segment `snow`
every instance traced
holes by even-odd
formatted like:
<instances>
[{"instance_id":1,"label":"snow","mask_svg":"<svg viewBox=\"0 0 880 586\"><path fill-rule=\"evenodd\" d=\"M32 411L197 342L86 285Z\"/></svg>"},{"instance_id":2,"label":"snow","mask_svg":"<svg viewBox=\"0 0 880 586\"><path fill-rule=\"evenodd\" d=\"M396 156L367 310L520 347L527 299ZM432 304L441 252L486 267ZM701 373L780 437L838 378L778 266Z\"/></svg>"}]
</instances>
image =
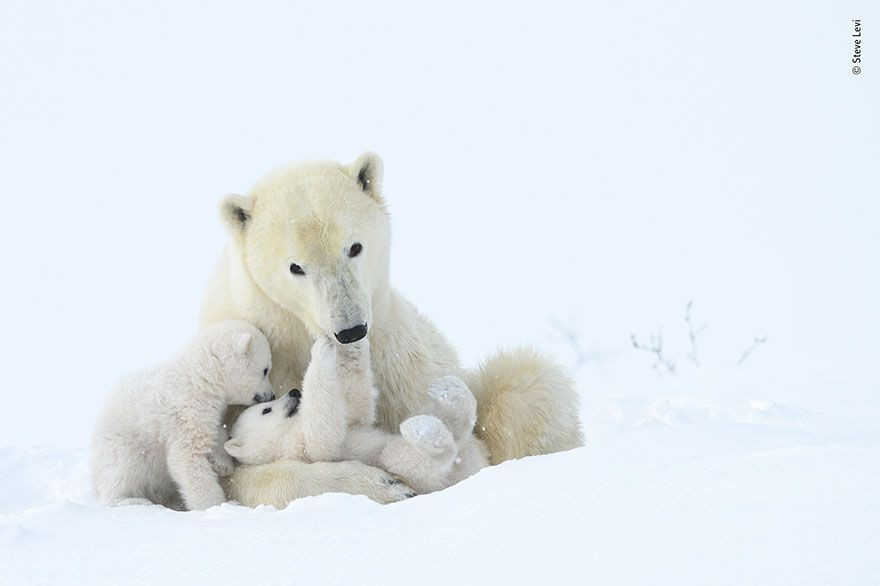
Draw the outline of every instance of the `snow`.
<instances>
[{"instance_id":1,"label":"snow","mask_svg":"<svg viewBox=\"0 0 880 586\"><path fill-rule=\"evenodd\" d=\"M879 575L877 513L880 503L880 443L856 436L812 434L775 425L718 421L674 426L643 426L571 452L504 463L446 491L380 507L363 497L329 495L297 501L282 512L225 505L202 513L177 513L157 507L100 508L83 493L72 495L41 487L60 479L82 487L82 452L3 452L3 478L27 478L35 493L3 504L18 509L2 516L0 572L4 584L49 584L64 575L84 584L149 584L164 580L203 583L242 577L255 581L334 584L357 582L381 584L410 579L428 584L556 581L561 583L590 578L606 583L744 584L849 584L870 583Z\"/></svg>"},{"instance_id":2,"label":"snow","mask_svg":"<svg viewBox=\"0 0 880 586\"><path fill-rule=\"evenodd\" d=\"M806 380L793 391L754 396L767 377L731 370L724 377L730 388L717 387L698 376L656 382L641 393L603 395L594 384L603 377L582 372L580 380L594 385L585 414L590 444L574 451L508 462L485 470L448 490L384 506L350 495L327 495L299 500L280 512L266 506L254 510L228 504L202 512L175 512L156 506L100 507L89 494L85 449L0 448L0 584L154 584L162 581L204 583L242 578L259 583L381 584L412 579L424 584L570 582L706 584L872 584L880 574L880 428L875 384L850 386L846 402L818 397Z\"/></svg>"},{"instance_id":3,"label":"snow","mask_svg":"<svg viewBox=\"0 0 880 586\"><path fill-rule=\"evenodd\" d=\"M240 581L278 583L421 583L776 584L878 584L880 540L880 325L878 80L870 23L879 22L876 2L653 3L635 0L596 6L556 2L498 7L451 1L438 10L374 2L341 4L152 2L137 6L108 2L3 2L0 6L0 184L5 195L0 247L5 336L0 423L0 584L204 583ZM100 404L113 382L128 371L164 360L192 335L204 283L225 239L215 208L221 194L246 191L268 168L298 157L352 160L367 147L381 153L394 232L393 283L445 332L471 366L500 346L530 342L559 357L577 375L588 445L580 450L502 464L443 492L383 507L359 497L330 495L300 500L282 511L224 506L201 513L178 513L155 507L100 508L89 494L86 445ZM866 22L863 73L849 71L853 18ZM674 375L648 351L633 349L630 336L647 346L659 332ZM685 310L689 300L700 365L692 363Z\"/></svg>"}]
</instances>

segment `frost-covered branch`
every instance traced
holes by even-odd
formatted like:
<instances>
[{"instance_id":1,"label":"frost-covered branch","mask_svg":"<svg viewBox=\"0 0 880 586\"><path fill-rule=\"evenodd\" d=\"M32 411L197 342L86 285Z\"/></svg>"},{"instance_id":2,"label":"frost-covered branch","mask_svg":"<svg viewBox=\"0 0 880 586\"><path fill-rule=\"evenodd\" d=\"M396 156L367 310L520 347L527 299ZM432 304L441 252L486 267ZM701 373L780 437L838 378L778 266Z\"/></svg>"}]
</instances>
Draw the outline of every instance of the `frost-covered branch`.
<instances>
[{"instance_id":1,"label":"frost-covered branch","mask_svg":"<svg viewBox=\"0 0 880 586\"><path fill-rule=\"evenodd\" d=\"M755 337L752 342L752 343L741 355L737 362L737 366L741 366L745 362L752 352L767 341L767 336L761 337Z\"/></svg>"},{"instance_id":2,"label":"frost-covered branch","mask_svg":"<svg viewBox=\"0 0 880 586\"><path fill-rule=\"evenodd\" d=\"M658 329L657 334L651 334L647 345L639 342L634 334L631 334L631 341L632 345L635 349L644 351L655 355L655 361L652 366L659 375L662 375L661 366L665 368L670 374L675 375L676 371L675 363L663 355L663 347L662 330Z\"/></svg>"},{"instance_id":3,"label":"frost-covered branch","mask_svg":"<svg viewBox=\"0 0 880 586\"><path fill-rule=\"evenodd\" d=\"M697 356L697 339L708 327L708 322L704 323L700 327L695 327L692 317L692 313L693 299L687 303L684 318L688 328L688 336L690 344L690 350L688 354L688 357L695 366L701 366Z\"/></svg>"}]
</instances>

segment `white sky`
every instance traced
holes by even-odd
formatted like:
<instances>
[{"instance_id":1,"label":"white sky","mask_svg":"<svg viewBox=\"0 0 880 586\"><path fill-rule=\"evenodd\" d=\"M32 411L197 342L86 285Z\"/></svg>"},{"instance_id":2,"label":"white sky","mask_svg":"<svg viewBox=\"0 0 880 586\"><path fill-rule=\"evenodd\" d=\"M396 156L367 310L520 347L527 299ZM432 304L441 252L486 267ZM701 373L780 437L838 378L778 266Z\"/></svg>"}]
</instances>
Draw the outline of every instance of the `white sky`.
<instances>
[{"instance_id":1,"label":"white sky","mask_svg":"<svg viewBox=\"0 0 880 586\"><path fill-rule=\"evenodd\" d=\"M501 345L530 342L550 348L547 320L577 315L582 334L592 348L625 348L628 335L678 323L687 299L711 326L706 335L706 358L730 363L758 333L770 337L757 359L768 371L840 373L875 381L880 339L878 90L880 47L876 2L738 2L729 4L624 2L579 8L549 1L529 7L446 2L428 8L402 3L228 3L4 2L0 7L0 182L6 197L2 239L4 335L0 444L85 443L100 401L118 375L168 357L192 334L205 280L224 242L215 204L224 193L245 191L268 169L297 157L350 160L369 147L383 155L394 228L393 281L459 345L469 364ZM851 74L851 18L866 22L863 74Z\"/></svg>"}]
</instances>

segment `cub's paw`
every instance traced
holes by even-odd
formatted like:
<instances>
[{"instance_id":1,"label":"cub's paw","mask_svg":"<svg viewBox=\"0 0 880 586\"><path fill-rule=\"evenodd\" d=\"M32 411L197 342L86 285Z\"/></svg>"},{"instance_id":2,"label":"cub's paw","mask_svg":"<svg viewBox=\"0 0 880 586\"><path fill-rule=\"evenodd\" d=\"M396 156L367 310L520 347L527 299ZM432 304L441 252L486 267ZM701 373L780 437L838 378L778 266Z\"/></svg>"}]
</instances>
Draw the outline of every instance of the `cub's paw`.
<instances>
[{"instance_id":1,"label":"cub's paw","mask_svg":"<svg viewBox=\"0 0 880 586\"><path fill-rule=\"evenodd\" d=\"M212 450L208 453L207 458L214 472L221 477L225 477L229 476L233 473L235 466L234 460L226 451L224 447L225 443L230 439L228 432L225 426L219 426L216 431L216 438Z\"/></svg>"},{"instance_id":2,"label":"cub's paw","mask_svg":"<svg viewBox=\"0 0 880 586\"><path fill-rule=\"evenodd\" d=\"M328 377L337 377L338 345L326 336L320 336L315 341L311 349L311 356L309 364L307 368L307 373L311 373L311 378L317 381L323 380Z\"/></svg>"},{"instance_id":3,"label":"cub's paw","mask_svg":"<svg viewBox=\"0 0 880 586\"><path fill-rule=\"evenodd\" d=\"M459 440L472 432L476 419L477 404L476 400L464 381L454 375L447 375L434 380L428 388L428 410L439 417L451 432L455 438Z\"/></svg>"},{"instance_id":4,"label":"cub's paw","mask_svg":"<svg viewBox=\"0 0 880 586\"><path fill-rule=\"evenodd\" d=\"M381 504L388 504L401 501L416 496L417 492L403 482L399 478L380 468L366 465L355 461L338 463L349 467L346 471L347 487L345 491L351 494L362 494Z\"/></svg>"},{"instance_id":5,"label":"cub's paw","mask_svg":"<svg viewBox=\"0 0 880 586\"><path fill-rule=\"evenodd\" d=\"M364 337L363 339L342 345L335 345L339 361L341 366L359 367L369 366L370 356L370 347L368 338Z\"/></svg>"},{"instance_id":6,"label":"cub's paw","mask_svg":"<svg viewBox=\"0 0 880 586\"><path fill-rule=\"evenodd\" d=\"M337 352L336 344L327 336L319 336L315 341L311 349L311 360L313 361L336 360Z\"/></svg>"},{"instance_id":7,"label":"cub's paw","mask_svg":"<svg viewBox=\"0 0 880 586\"><path fill-rule=\"evenodd\" d=\"M419 415L408 418L400 424L400 434L408 443L428 453L437 454L457 450L453 435L440 419L432 415Z\"/></svg>"},{"instance_id":8,"label":"cub's paw","mask_svg":"<svg viewBox=\"0 0 880 586\"><path fill-rule=\"evenodd\" d=\"M128 498L122 499L114 503L114 506L122 507L125 506L152 506L157 505L148 499L137 497Z\"/></svg>"},{"instance_id":9,"label":"cub's paw","mask_svg":"<svg viewBox=\"0 0 880 586\"><path fill-rule=\"evenodd\" d=\"M386 473L386 476L380 479L380 483L384 488L385 497L389 497L394 500L387 501L389 502L396 502L417 496L417 493L395 476Z\"/></svg>"},{"instance_id":10,"label":"cub's paw","mask_svg":"<svg viewBox=\"0 0 880 586\"><path fill-rule=\"evenodd\" d=\"M183 495L186 510L204 510L221 504L226 502L226 496L218 484L207 489L202 493L192 493Z\"/></svg>"},{"instance_id":11,"label":"cub's paw","mask_svg":"<svg viewBox=\"0 0 880 586\"><path fill-rule=\"evenodd\" d=\"M218 474L221 477L228 477L234 472L235 464L233 458L224 450L221 444L219 451L218 449L208 455L208 460L214 472Z\"/></svg>"}]
</instances>

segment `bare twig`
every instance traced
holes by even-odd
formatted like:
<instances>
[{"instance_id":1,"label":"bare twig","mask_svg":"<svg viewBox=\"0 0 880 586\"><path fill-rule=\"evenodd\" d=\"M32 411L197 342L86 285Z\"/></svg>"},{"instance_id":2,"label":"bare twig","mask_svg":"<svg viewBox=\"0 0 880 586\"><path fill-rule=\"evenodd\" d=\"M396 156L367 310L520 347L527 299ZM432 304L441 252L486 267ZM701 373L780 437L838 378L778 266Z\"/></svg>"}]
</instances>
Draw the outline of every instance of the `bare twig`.
<instances>
[{"instance_id":1,"label":"bare twig","mask_svg":"<svg viewBox=\"0 0 880 586\"><path fill-rule=\"evenodd\" d=\"M700 327L695 327L691 314L693 304L693 300L691 300L687 303L684 318L688 328L688 336L690 344L690 352L688 353L688 357L695 366L701 366L697 356L697 337L701 334L708 328L709 323L703 323Z\"/></svg>"},{"instance_id":2,"label":"bare twig","mask_svg":"<svg viewBox=\"0 0 880 586\"><path fill-rule=\"evenodd\" d=\"M753 340L751 345L744 351L740 357L737 362L737 366L741 366L745 362L752 352L767 341L767 336L761 337L755 337Z\"/></svg>"},{"instance_id":3,"label":"bare twig","mask_svg":"<svg viewBox=\"0 0 880 586\"><path fill-rule=\"evenodd\" d=\"M593 364L602 371L611 353L593 349L585 349L582 343L580 334L576 326L572 325L567 325L555 318L550 318L548 321L556 333L554 341L568 345L574 355L575 359L574 368L578 369L587 364Z\"/></svg>"},{"instance_id":4,"label":"bare twig","mask_svg":"<svg viewBox=\"0 0 880 586\"><path fill-rule=\"evenodd\" d=\"M648 346L639 342L634 334L631 334L631 340L632 346L636 349L651 353L655 356L655 361L652 367L659 375L662 375L661 366L665 368L672 375L676 375L676 367L674 362L664 356L663 349L662 330L658 329L657 333L650 335Z\"/></svg>"}]
</instances>

